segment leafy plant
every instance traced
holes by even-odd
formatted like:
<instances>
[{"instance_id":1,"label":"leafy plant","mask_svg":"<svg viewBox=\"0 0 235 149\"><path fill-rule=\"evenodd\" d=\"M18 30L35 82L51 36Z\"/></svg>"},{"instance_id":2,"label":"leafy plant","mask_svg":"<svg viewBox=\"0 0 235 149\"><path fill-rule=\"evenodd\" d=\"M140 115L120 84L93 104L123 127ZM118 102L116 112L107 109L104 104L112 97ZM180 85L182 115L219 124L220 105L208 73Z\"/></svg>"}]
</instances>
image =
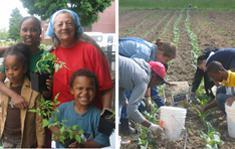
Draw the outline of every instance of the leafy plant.
<instances>
[{"instance_id":1,"label":"leafy plant","mask_svg":"<svg viewBox=\"0 0 235 149\"><path fill-rule=\"evenodd\" d=\"M39 106L35 109L30 109L30 112L34 112L41 116L43 121L43 127L50 127L55 126L59 128L59 132L55 136L61 143L66 144L67 140L78 141L76 142L81 143L84 141L84 138L83 133L85 132L76 125L69 127L65 125L66 120L65 120L61 122L58 119L53 113L58 112L58 110L54 108L57 107L59 104L58 98L59 94L57 94L53 100L54 101L48 100L43 99L45 98L41 98L39 101ZM54 118L54 120L51 124L50 119L53 114ZM71 141L68 145L71 143L72 143Z\"/></svg>"},{"instance_id":2,"label":"leafy plant","mask_svg":"<svg viewBox=\"0 0 235 149\"><path fill-rule=\"evenodd\" d=\"M190 18L189 11L186 12L185 27L191 42L190 43L192 47L192 54L193 56L194 64L196 64L196 60L200 52L200 49L198 43L197 35L192 31L190 22Z\"/></svg>"},{"instance_id":3,"label":"leafy plant","mask_svg":"<svg viewBox=\"0 0 235 149\"><path fill-rule=\"evenodd\" d=\"M223 142L221 139L220 134L212 125L209 121L206 120L207 116L208 118L208 113L204 112L202 112L195 106L193 106L193 108L196 112L201 121L206 129L206 132L201 131L201 135L200 135L204 140L206 143L206 148L209 149L218 149L220 144L224 143Z\"/></svg>"},{"instance_id":4,"label":"leafy plant","mask_svg":"<svg viewBox=\"0 0 235 149\"><path fill-rule=\"evenodd\" d=\"M179 24L179 23L182 17L182 13L183 9L180 14L174 24L173 31L173 36L174 34L173 38L173 42L177 47L178 45L180 35L179 26L178 28Z\"/></svg>"},{"instance_id":5,"label":"leafy plant","mask_svg":"<svg viewBox=\"0 0 235 149\"><path fill-rule=\"evenodd\" d=\"M151 122L155 123L159 121L158 120L156 114L158 111L158 109L156 105L154 103L151 108L150 112L146 112L145 110L144 115L150 122Z\"/></svg>"},{"instance_id":6,"label":"leafy plant","mask_svg":"<svg viewBox=\"0 0 235 149\"><path fill-rule=\"evenodd\" d=\"M220 133L213 128L213 126L208 122L206 123L207 127L207 133L203 133L205 132L201 131L201 136L204 140L206 143L206 148L209 149L218 149L219 147L219 145L223 144L223 141L221 140Z\"/></svg>"},{"instance_id":7,"label":"leafy plant","mask_svg":"<svg viewBox=\"0 0 235 149\"><path fill-rule=\"evenodd\" d=\"M63 67L67 68L65 64L65 62L59 60L55 55L48 52L47 54L46 52L36 64L36 69L35 71L41 74L43 73L47 73L52 74L54 70L56 72Z\"/></svg>"},{"instance_id":8,"label":"leafy plant","mask_svg":"<svg viewBox=\"0 0 235 149\"><path fill-rule=\"evenodd\" d=\"M208 125L205 123L207 123L206 119L208 115L209 114L205 112L201 112L200 109L193 105L193 107L192 107L197 114L197 115L200 119L200 120L203 124L204 126Z\"/></svg>"},{"instance_id":9,"label":"leafy plant","mask_svg":"<svg viewBox=\"0 0 235 149\"><path fill-rule=\"evenodd\" d=\"M40 116L42 117L43 121L43 127L47 127L49 124L49 119L54 112L56 111L55 107L59 105L59 101L57 100L59 95L58 93L53 100L54 101L43 99L45 98L41 98L39 101L39 104L37 108L35 109L31 109L28 111L36 113Z\"/></svg>"},{"instance_id":10,"label":"leafy plant","mask_svg":"<svg viewBox=\"0 0 235 149\"><path fill-rule=\"evenodd\" d=\"M55 139L59 141L60 142L66 146L64 147L67 147L72 143L76 141L76 142L81 143L85 141L84 132L78 125L74 125L69 127L70 126L65 125L66 120L65 120L61 122L60 123L56 117L55 116L55 121L47 126L50 127L54 126L59 128L59 132L53 134Z\"/></svg>"},{"instance_id":11,"label":"leafy plant","mask_svg":"<svg viewBox=\"0 0 235 149\"><path fill-rule=\"evenodd\" d=\"M140 147L145 148L152 148L156 147L157 144L156 139L155 139L151 137L150 136L148 128L140 126L139 125L140 129L140 135L138 141L138 145L139 143ZM151 107L151 111L149 112L144 112L144 116L151 122L153 123L157 123L158 121L156 115L156 114L158 111L158 109L156 105L155 104Z\"/></svg>"}]
</instances>

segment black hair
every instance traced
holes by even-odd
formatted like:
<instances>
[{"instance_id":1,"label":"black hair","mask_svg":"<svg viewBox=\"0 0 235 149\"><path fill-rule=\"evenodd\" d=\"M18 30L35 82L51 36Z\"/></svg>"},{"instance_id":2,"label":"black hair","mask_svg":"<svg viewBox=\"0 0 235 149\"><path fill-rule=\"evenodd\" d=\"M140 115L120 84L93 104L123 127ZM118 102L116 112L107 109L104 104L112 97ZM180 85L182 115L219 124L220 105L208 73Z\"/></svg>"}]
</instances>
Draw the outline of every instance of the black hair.
<instances>
[{"instance_id":1,"label":"black hair","mask_svg":"<svg viewBox=\"0 0 235 149\"><path fill-rule=\"evenodd\" d=\"M218 73L220 71L226 71L226 70L223 66L219 61L214 61L210 62L207 66L207 70L206 68L207 73Z\"/></svg>"},{"instance_id":2,"label":"black hair","mask_svg":"<svg viewBox=\"0 0 235 149\"><path fill-rule=\"evenodd\" d=\"M31 19L36 23L36 27L38 30L40 35L42 32L41 25L41 21L37 18L34 16L28 16L26 17L25 17L21 20L19 28L20 27L21 28L24 21Z\"/></svg>"},{"instance_id":3,"label":"black hair","mask_svg":"<svg viewBox=\"0 0 235 149\"><path fill-rule=\"evenodd\" d=\"M197 65L199 65L203 62L202 61L207 59L207 56L203 55L200 55L197 59Z\"/></svg>"},{"instance_id":4,"label":"black hair","mask_svg":"<svg viewBox=\"0 0 235 149\"><path fill-rule=\"evenodd\" d=\"M15 55L19 61L19 62L23 64L27 70L28 70L30 62L30 47L22 43L19 43L15 45L10 47L5 51L4 56L4 64L5 62L5 58L10 55Z\"/></svg>"},{"instance_id":5,"label":"black hair","mask_svg":"<svg viewBox=\"0 0 235 149\"><path fill-rule=\"evenodd\" d=\"M89 70L85 69L80 69L76 71L75 71L72 75L70 79L70 85L69 83L71 89L73 86L74 80L75 82L76 77L80 76L84 76L89 78L93 80L94 82L94 84L96 92L98 91L98 82L97 78L95 74Z\"/></svg>"},{"instance_id":6,"label":"black hair","mask_svg":"<svg viewBox=\"0 0 235 149\"><path fill-rule=\"evenodd\" d=\"M204 59L205 61L209 56L211 52L217 52L219 49L215 47L207 47L207 48L203 50L202 54L197 58L197 65L200 65Z\"/></svg>"}]
</instances>

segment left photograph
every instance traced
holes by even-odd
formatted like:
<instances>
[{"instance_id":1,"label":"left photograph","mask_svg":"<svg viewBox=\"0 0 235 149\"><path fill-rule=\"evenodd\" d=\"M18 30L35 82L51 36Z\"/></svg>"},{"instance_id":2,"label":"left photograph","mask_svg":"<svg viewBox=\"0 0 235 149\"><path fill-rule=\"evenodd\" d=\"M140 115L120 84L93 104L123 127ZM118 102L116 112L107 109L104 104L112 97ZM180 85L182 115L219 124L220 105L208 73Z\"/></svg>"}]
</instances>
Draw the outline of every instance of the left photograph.
<instances>
[{"instance_id":1,"label":"left photograph","mask_svg":"<svg viewBox=\"0 0 235 149\"><path fill-rule=\"evenodd\" d=\"M115 28L115 14L116 4L115 0L102 0L98 1L88 0L52 2L44 0L37 0L33 2L25 0L12 0L0 6L0 87L0 149L3 148L115 148L115 138L116 134L115 123L115 53L117 49L117 36Z\"/></svg>"}]
</instances>

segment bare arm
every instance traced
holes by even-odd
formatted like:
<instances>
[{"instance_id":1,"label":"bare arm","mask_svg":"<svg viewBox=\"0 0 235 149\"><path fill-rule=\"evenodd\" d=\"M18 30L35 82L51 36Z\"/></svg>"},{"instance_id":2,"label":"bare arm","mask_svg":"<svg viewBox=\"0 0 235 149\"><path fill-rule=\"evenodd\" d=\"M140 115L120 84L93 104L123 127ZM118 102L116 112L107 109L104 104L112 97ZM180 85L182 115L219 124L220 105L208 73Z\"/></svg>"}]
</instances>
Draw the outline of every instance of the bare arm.
<instances>
[{"instance_id":1,"label":"bare arm","mask_svg":"<svg viewBox=\"0 0 235 149\"><path fill-rule=\"evenodd\" d=\"M102 97L101 97L103 109L108 108L106 109L111 109L112 107L112 89L108 89L110 90L105 91L102 93Z\"/></svg>"},{"instance_id":2,"label":"bare arm","mask_svg":"<svg viewBox=\"0 0 235 149\"><path fill-rule=\"evenodd\" d=\"M205 112L217 106L216 100L213 100L207 104L202 108L202 112Z\"/></svg>"},{"instance_id":3,"label":"bare arm","mask_svg":"<svg viewBox=\"0 0 235 149\"><path fill-rule=\"evenodd\" d=\"M60 140L59 139L60 133L59 134L60 130L59 127L55 126L53 126L49 127L49 128L54 135L55 142L56 141Z\"/></svg>"}]
</instances>

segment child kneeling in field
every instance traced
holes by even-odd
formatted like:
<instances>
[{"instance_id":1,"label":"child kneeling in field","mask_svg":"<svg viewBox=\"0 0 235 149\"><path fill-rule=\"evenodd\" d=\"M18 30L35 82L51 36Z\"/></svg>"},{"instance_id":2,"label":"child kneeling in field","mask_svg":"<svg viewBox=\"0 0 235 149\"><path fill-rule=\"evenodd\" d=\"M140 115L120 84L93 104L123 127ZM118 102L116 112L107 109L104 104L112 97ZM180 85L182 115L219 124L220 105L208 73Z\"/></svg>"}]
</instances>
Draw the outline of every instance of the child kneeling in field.
<instances>
[{"instance_id":1,"label":"child kneeling in field","mask_svg":"<svg viewBox=\"0 0 235 149\"><path fill-rule=\"evenodd\" d=\"M209 77L214 81L217 85L220 84L223 86L230 87L235 87L235 72L229 71L231 70L226 70L220 62L216 61L211 61L213 62L209 63L206 69L207 72Z\"/></svg>"},{"instance_id":2,"label":"child kneeling in field","mask_svg":"<svg viewBox=\"0 0 235 149\"><path fill-rule=\"evenodd\" d=\"M38 102L41 97L39 93L35 91L31 88L31 84L27 76L27 70L29 62L28 60L30 49L26 45L22 44L18 44L12 47L11 47L6 51L4 55L4 59L5 71L7 79L5 82L5 85L14 91L22 96L27 103L28 107L24 109L20 109L14 106L12 102L12 99L4 94L0 94L0 138L3 144L3 148L34 148L38 147L40 148L44 146L45 137L45 133L42 125L42 121L41 117L36 114L29 111L29 109L33 108L37 108Z\"/></svg>"},{"instance_id":3,"label":"child kneeling in field","mask_svg":"<svg viewBox=\"0 0 235 149\"><path fill-rule=\"evenodd\" d=\"M213 61L209 63L206 69L206 71L209 77L214 81L216 85L221 85L217 90L216 97L216 101L212 102L204 107L204 111L205 111L215 106L217 101L217 104L224 113L225 111L225 103L230 106L231 106L233 102L235 99L235 77L235 72L229 71L231 70L226 70L220 62L216 61Z\"/></svg>"},{"instance_id":4,"label":"child kneeling in field","mask_svg":"<svg viewBox=\"0 0 235 149\"><path fill-rule=\"evenodd\" d=\"M67 147L75 147L82 148L80 147L88 148L92 147L93 148L97 148L107 146L109 145L109 136L103 134L98 131L98 127L100 118L101 111L92 104L97 92L98 88L98 83L95 74L85 69L81 69L75 72L74 72L71 78L70 83L70 93L74 96L74 100L63 104L59 106L57 110L50 120L50 124L56 121L56 118L60 122L64 122L65 126L70 127L76 125L83 130L86 140L84 143L73 142ZM60 128L57 126L51 126L50 128L52 132L55 136L60 136L59 131ZM66 146L57 140L56 141L56 147L64 147Z\"/></svg>"}]
</instances>

